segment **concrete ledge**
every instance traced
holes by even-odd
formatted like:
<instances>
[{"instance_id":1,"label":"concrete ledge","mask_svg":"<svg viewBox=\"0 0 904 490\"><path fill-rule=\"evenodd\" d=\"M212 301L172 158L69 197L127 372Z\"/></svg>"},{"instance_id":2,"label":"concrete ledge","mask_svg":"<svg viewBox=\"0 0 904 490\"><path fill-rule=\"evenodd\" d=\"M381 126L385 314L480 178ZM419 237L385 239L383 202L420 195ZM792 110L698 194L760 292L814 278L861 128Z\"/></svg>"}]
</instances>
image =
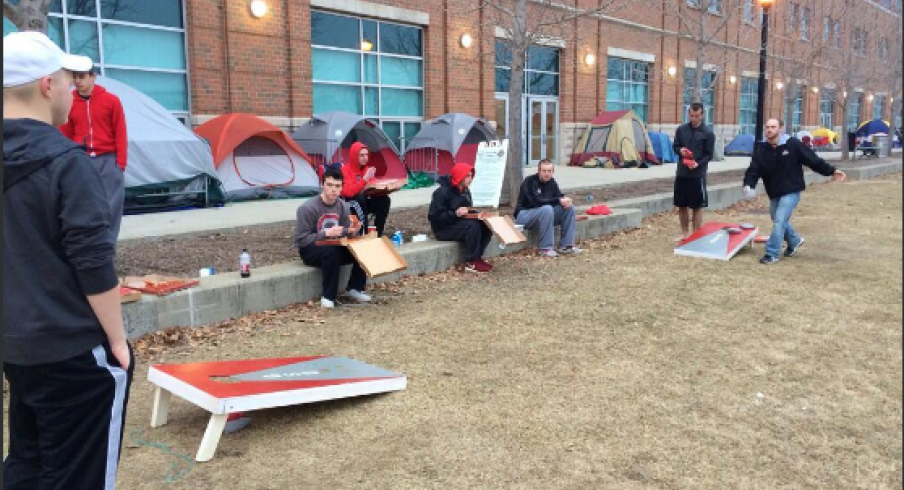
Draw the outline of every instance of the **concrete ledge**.
<instances>
[{"instance_id":1,"label":"concrete ledge","mask_svg":"<svg viewBox=\"0 0 904 490\"><path fill-rule=\"evenodd\" d=\"M132 338L174 326L201 326L314 299L321 295L321 270L303 265L299 260L255 269L251 279L241 279L236 272L201 278L200 286L163 297L143 296L141 301L123 305L123 313L128 337ZM613 210L612 216L594 217L577 223L577 236L580 241L628 229L641 227L642 218L672 210L672 194L657 194L649 196L615 201L608 204ZM375 283L391 282L405 276L425 274L447 270L462 261L463 247L455 242L428 241L421 243L403 245L399 250L409 263L408 270L378 278ZM710 209L721 209L732 205L743 199L741 182L734 184L723 184L710 187ZM850 179L861 180L902 171L901 161L846 170ZM528 243L501 249L494 237L486 252L489 257L513 253L536 245L538 237L528 231ZM831 179L808 171L805 175L807 185L827 181ZM350 267L345 267L340 283L345 284ZM757 192L763 193L761 184Z\"/></svg>"},{"instance_id":2,"label":"concrete ledge","mask_svg":"<svg viewBox=\"0 0 904 490\"><path fill-rule=\"evenodd\" d=\"M200 278L199 286L163 297L144 295L139 302L122 305L128 338L132 338L174 326L196 327L315 299L321 295L322 276L319 269L306 266L299 261L256 268L250 278L242 280L236 272ZM402 245L400 252L410 264L407 270L378 278L375 283L392 282L402 277L444 271L463 261L463 246L456 242L429 241L421 243ZM639 209L616 209L611 216L597 217L578 222L577 239L588 239L630 228L640 227L643 216ZM501 248L495 236L485 252L488 257L514 253L531 246L538 239L528 232L529 243ZM350 266L343 269L340 284L347 282Z\"/></svg>"}]
</instances>

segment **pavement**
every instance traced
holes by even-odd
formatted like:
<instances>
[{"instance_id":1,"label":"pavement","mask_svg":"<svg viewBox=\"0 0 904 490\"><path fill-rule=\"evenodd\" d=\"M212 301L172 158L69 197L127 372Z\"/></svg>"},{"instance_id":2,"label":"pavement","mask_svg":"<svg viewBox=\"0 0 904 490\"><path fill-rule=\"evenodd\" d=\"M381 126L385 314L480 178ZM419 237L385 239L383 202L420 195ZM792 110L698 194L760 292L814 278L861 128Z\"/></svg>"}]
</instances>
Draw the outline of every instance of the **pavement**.
<instances>
[{"instance_id":1,"label":"pavement","mask_svg":"<svg viewBox=\"0 0 904 490\"><path fill-rule=\"evenodd\" d=\"M222 207L124 216L119 237L120 242L146 238L185 235L222 231L258 225L281 223L294 221L297 208L309 198L231 203ZM555 177L561 189L566 193L570 190L599 187L624 183L674 177L675 163L644 169L587 169L578 167L556 166ZM435 187L398 191L392 195L392 209L403 209L428 205ZM711 162L708 172L714 173L744 169L749 165L750 157L726 157L723 161ZM828 160L840 160L841 152L826 152L819 155ZM895 155L900 155L900 150L895 150Z\"/></svg>"}]
</instances>

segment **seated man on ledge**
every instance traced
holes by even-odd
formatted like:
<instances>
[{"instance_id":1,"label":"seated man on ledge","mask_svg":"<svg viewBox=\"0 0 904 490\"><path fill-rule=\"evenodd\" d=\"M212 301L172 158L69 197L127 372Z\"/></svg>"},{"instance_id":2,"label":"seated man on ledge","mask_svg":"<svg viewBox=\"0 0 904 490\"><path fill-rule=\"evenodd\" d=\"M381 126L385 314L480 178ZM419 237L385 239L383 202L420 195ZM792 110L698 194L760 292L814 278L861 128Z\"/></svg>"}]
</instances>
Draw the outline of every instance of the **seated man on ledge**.
<instances>
[{"instance_id":1,"label":"seated man on ledge","mask_svg":"<svg viewBox=\"0 0 904 490\"><path fill-rule=\"evenodd\" d=\"M571 199L564 196L553 177L555 166L551 160L546 159L539 161L537 174L529 176L522 182L515 212L516 223L528 229L538 229L540 233L538 255L545 257L556 257L560 254L577 254L583 251L575 246L576 227L575 210ZM560 225L560 247L558 253L554 248L554 229L555 225Z\"/></svg>"},{"instance_id":2,"label":"seated man on ledge","mask_svg":"<svg viewBox=\"0 0 904 490\"><path fill-rule=\"evenodd\" d=\"M493 269L492 265L484 260L482 256L492 237L492 232L482 220L466 218L472 205L471 195L468 189L474 177L474 167L463 163L457 163L453 167L449 176L444 176L439 179L440 186L433 194L428 214L432 230L437 239L443 241L456 241L465 243L465 271L470 272L487 273Z\"/></svg>"},{"instance_id":3,"label":"seated man on ledge","mask_svg":"<svg viewBox=\"0 0 904 490\"><path fill-rule=\"evenodd\" d=\"M378 236L383 236L386 223L391 205L391 200L388 195L376 196L367 196L366 191L367 187L376 177L376 168L368 165L370 152L363 143L355 142L350 149L348 161L341 166L344 179L341 193L341 197L353 207L358 207L361 211L360 218L365 227L372 225L376 227ZM374 214L374 222L370 224L367 217Z\"/></svg>"},{"instance_id":4,"label":"seated man on ledge","mask_svg":"<svg viewBox=\"0 0 904 490\"><path fill-rule=\"evenodd\" d=\"M351 223L348 205L339 197L343 182L343 173L333 168L324 172L322 180L322 191L320 195L305 202L298 208L295 232L295 242L302 260L306 265L319 268L322 272L322 292L321 307L330 309L335 307L337 297L340 269L342 265L353 264L346 294L352 300L363 303L371 301L371 297L365 293L367 274L345 246L317 245L317 241L357 236L361 228L361 223Z\"/></svg>"}]
</instances>

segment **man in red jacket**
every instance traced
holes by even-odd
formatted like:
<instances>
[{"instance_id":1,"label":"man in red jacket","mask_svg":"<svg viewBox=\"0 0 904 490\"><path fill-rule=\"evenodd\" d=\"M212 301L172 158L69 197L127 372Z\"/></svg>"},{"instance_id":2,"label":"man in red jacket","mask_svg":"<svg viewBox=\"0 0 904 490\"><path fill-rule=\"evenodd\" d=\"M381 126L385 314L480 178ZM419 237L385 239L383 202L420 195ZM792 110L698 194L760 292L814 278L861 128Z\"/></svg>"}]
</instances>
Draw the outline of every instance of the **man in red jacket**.
<instances>
[{"instance_id":1,"label":"man in red jacket","mask_svg":"<svg viewBox=\"0 0 904 490\"><path fill-rule=\"evenodd\" d=\"M378 236L383 236L385 225L391 205L391 201L388 195L376 196L369 196L365 194L365 188L376 178L376 167L368 166L369 156L369 150L363 143L357 142L351 145L348 161L342 165L343 185L341 196L356 212L360 210L359 216L365 227L369 225L367 218L370 214L374 215L374 225L377 230Z\"/></svg>"},{"instance_id":2,"label":"man in red jacket","mask_svg":"<svg viewBox=\"0 0 904 490\"><path fill-rule=\"evenodd\" d=\"M125 116L121 102L118 97L95 83L96 75L93 68L88 72L73 72L73 82L75 86L73 93L73 101L68 121L60 127L61 132L68 138L79 144L84 146L100 176L110 204L111 220L110 228L115 238L118 237L124 202L124 173L127 163L128 146Z\"/></svg>"}]
</instances>

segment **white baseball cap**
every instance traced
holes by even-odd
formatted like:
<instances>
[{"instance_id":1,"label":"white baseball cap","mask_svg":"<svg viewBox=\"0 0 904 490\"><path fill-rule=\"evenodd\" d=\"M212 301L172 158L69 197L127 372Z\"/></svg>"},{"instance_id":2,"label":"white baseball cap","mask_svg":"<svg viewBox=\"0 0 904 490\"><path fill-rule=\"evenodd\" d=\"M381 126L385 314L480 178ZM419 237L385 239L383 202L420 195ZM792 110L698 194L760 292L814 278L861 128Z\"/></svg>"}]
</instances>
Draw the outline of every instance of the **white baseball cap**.
<instances>
[{"instance_id":1,"label":"white baseball cap","mask_svg":"<svg viewBox=\"0 0 904 490\"><path fill-rule=\"evenodd\" d=\"M34 31L26 31L11 33L3 37L3 88L12 87L26 84L52 74L61 69L65 69L75 72L87 72L91 70L93 64L90 58L83 56L66 54L51 40L45 34Z\"/></svg>"}]
</instances>

